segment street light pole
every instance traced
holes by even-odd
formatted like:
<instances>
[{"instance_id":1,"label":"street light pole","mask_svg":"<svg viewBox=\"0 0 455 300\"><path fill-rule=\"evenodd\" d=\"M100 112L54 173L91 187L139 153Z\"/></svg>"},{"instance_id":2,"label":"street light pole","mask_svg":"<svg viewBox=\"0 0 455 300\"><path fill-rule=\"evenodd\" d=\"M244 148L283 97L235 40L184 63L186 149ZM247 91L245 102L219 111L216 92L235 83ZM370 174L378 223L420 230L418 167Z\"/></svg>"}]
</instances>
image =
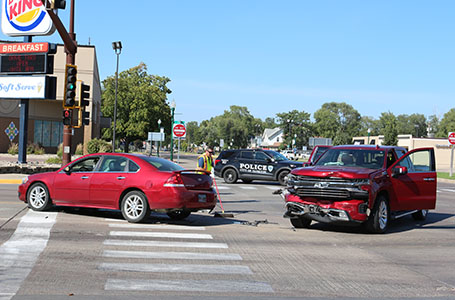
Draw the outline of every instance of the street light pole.
<instances>
[{"instance_id":1,"label":"street light pole","mask_svg":"<svg viewBox=\"0 0 455 300\"><path fill-rule=\"evenodd\" d=\"M170 133L171 141L171 147L170 152L171 150L170 156L170 160L173 161L173 145L174 147L173 140L173 130L174 120L174 116L176 105L175 100L172 100L170 107L171 107L171 135Z\"/></svg>"},{"instance_id":2,"label":"street light pole","mask_svg":"<svg viewBox=\"0 0 455 300\"><path fill-rule=\"evenodd\" d=\"M114 114L114 125L113 130L112 149L113 147L112 152L115 152L116 128L117 107L117 103L118 85L118 76L119 60L119 56L121 52L122 49L122 45L121 41L111 43L117 57L116 72L115 89L115 93Z\"/></svg>"}]
</instances>

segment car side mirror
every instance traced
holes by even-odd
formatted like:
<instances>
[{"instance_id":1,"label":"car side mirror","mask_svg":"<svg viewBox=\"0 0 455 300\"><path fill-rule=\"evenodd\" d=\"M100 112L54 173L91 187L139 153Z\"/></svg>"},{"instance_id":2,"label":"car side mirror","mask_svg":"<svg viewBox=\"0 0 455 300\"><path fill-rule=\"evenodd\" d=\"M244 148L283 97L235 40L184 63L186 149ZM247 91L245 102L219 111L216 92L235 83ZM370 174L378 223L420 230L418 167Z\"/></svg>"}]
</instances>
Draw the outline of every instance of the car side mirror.
<instances>
[{"instance_id":1,"label":"car side mirror","mask_svg":"<svg viewBox=\"0 0 455 300\"><path fill-rule=\"evenodd\" d=\"M62 170L68 175L71 174L70 167L68 167L70 166L66 167Z\"/></svg>"},{"instance_id":2,"label":"car side mirror","mask_svg":"<svg viewBox=\"0 0 455 300\"><path fill-rule=\"evenodd\" d=\"M392 175L393 177L397 177L401 175L404 175L408 173L408 171L407 167L403 166L397 166L392 169Z\"/></svg>"}]
</instances>

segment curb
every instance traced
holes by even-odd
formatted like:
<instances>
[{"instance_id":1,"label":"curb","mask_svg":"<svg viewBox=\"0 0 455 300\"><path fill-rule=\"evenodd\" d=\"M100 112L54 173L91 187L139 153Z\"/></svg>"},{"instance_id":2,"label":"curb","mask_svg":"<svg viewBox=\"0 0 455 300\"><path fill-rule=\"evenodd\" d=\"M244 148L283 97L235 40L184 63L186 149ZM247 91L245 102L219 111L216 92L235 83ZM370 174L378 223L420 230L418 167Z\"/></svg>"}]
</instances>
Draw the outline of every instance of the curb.
<instances>
[{"instance_id":1,"label":"curb","mask_svg":"<svg viewBox=\"0 0 455 300\"><path fill-rule=\"evenodd\" d=\"M0 179L0 184L22 184L22 180L18 179Z\"/></svg>"}]
</instances>

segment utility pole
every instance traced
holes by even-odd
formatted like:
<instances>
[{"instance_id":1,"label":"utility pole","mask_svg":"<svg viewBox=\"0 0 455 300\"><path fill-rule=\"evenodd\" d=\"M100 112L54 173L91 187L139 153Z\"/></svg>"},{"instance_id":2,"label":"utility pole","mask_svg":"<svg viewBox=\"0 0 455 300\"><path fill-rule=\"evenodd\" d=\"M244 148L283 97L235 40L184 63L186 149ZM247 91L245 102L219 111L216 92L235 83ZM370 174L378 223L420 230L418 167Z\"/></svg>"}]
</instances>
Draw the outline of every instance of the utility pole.
<instances>
[{"instance_id":1,"label":"utility pole","mask_svg":"<svg viewBox=\"0 0 455 300\"><path fill-rule=\"evenodd\" d=\"M67 64L75 65L75 57L77 50L76 35L74 32L74 16L75 0L71 0L70 15L70 27L69 34L58 16L54 13L52 9L47 9L47 12L54 24L65 45L66 61ZM72 124L68 125L64 125L63 134L63 146L62 165L65 165L71 161L71 145L73 130ZM41 0L44 6L49 2L45 0ZM63 100L64 102L65 97L64 95Z\"/></svg>"}]
</instances>

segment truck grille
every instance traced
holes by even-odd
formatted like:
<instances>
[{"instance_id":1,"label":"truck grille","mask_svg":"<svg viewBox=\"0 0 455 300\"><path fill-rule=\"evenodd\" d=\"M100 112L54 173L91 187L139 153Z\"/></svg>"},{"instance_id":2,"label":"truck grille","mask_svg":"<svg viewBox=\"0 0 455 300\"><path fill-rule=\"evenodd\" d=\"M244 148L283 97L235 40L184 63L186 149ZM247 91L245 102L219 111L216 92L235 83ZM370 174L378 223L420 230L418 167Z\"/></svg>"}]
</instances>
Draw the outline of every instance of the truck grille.
<instances>
[{"instance_id":1,"label":"truck grille","mask_svg":"<svg viewBox=\"0 0 455 300\"><path fill-rule=\"evenodd\" d=\"M351 196L350 195L349 191L345 190L337 189L333 189L325 188L327 189L303 188L299 188L295 190L295 194L299 196L300 197L314 197L335 198L348 198Z\"/></svg>"},{"instance_id":2,"label":"truck grille","mask_svg":"<svg viewBox=\"0 0 455 300\"><path fill-rule=\"evenodd\" d=\"M336 199L342 200L355 198L368 200L368 192L360 188L361 185L369 184L368 179L348 179L332 177L328 178L324 178L304 176L290 174L288 177L288 188L289 192L300 197L308 197Z\"/></svg>"}]
</instances>

